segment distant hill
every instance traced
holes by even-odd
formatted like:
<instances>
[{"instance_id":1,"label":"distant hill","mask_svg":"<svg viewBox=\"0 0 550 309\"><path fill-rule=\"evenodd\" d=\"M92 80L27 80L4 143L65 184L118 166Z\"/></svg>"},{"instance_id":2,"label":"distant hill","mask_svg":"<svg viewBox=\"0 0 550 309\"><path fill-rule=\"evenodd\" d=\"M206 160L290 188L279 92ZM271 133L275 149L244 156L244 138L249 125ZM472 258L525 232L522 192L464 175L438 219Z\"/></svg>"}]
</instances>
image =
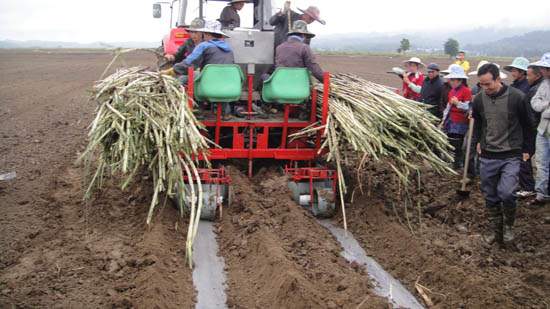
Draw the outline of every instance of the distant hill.
<instances>
[{"instance_id":1,"label":"distant hill","mask_svg":"<svg viewBox=\"0 0 550 309\"><path fill-rule=\"evenodd\" d=\"M388 35L376 33L354 33L319 36L312 40L312 48L320 50L335 51L357 51L380 52L395 52L397 49L402 38L408 38L411 43L411 48L410 52L427 53L443 53L443 44L449 38L454 38L459 42L460 48L470 52L475 50L475 54L497 56L505 56L497 49L487 48L495 42L505 41L509 46L511 42L506 40L526 36L527 39L520 44L515 43L516 49L507 53L513 56L521 54L533 54L540 55L539 48L550 50L550 41L548 35L548 31L531 31L534 29L516 28L490 28L480 28L454 33L404 33Z\"/></svg>"},{"instance_id":2,"label":"distant hill","mask_svg":"<svg viewBox=\"0 0 550 309\"><path fill-rule=\"evenodd\" d=\"M111 47L134 48L155 48L159 46L159 42L104 42L82 43L71 42L53 41L23 41L5 40L0 42L0 48L106 48Z\"/></svg>"},{"instance_id":3,"label":"distant hill","mask_svg":"<svg viewBox=\"0 0 550 309\"><path fill-rule=\"evenodd\" d=\"M521 56L530 58L531 57L538 57L545 53L550 51L550 31L533 31L521 35L510 37L487 43L481 44L472 44L465 46L466 50L470 51L471 54L483 56L488 55L495 56L514 57Z\"/></svg>"}]
</instances>

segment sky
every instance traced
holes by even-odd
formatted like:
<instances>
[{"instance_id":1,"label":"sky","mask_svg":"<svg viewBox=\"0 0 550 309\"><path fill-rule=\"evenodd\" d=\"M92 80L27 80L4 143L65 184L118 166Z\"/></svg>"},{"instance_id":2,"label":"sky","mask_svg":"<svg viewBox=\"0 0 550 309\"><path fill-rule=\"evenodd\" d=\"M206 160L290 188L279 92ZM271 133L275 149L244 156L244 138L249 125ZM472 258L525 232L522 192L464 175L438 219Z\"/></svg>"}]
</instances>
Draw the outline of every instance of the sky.
<instances>
[{"instance_id":1,"label":"sky","mask_svg":"<svg viewBox=\"0 0 550 309\"><path fill-rule=\"evenodd\" d=\"M309 30L319 35L358 32L378 33L451 32L458 32L479 27L527 27L550 31L550 5L548 0L532 0L524 2L526 7L521 7L521 2L503 1L462 0L455 1L427 0L359 1L339 0L294 0L291 6L293 10L304 9L313 4L319 7L322 17L328 23L324 26L318 23L311 24ZM94 42L123 42L136 41L149 42L160 41L163 35L168 32L170 22L169 5L163 5L163 17L159 19L152 18L152 5L157 1L143 0L96 0L92 1L72 0L57 0L53 1L37 0L0 0L0 40L30 40L61 41L87 43ZM206 4L207 19L216 19L225 4L211 1ZM247 4L240 14L243 25L251 25L252 4ZM198 17L198 0L189 0L188 16ZM273 0L276 8L281 8L285 0Z\"/></svg>"}]
</instances>

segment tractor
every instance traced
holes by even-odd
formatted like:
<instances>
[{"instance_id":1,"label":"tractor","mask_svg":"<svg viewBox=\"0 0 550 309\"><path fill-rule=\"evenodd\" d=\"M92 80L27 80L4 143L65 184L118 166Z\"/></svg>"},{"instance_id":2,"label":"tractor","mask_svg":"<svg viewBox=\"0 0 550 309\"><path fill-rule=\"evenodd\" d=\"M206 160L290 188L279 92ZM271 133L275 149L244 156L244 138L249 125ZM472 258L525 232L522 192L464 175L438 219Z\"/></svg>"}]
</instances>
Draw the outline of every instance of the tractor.
<instances>
[{"instance_id":1,"label":"tractor","mask_svg":"<svg viewBox=\"0 0 550 309\"><path fill-rule=\"evenodd\" d=\"M322 98L311 85L311 76L306 68L277 68L266 81L259 78L274 66L274 33L268 19L275 13L271 1L254 0L250 3L254 6L253 13L254 27L247 28L223 29L229 38L223 39L234 49L235 65L207 65L195 81L191 78L186 89L191 107L197 103L201 109L211 109L202 122L207 130L208 137L218 145L199 156L199 160L209 160L214 168L202 168L199 173L203 192L203 207L200 219L214 220L224 204L230 205L232 201L231 178L226 169L219 163L231 160L248 160L248 177L252 177L254 162L258 160L275 160L280 162L281 170L289 179L288 186L296 203L309 209L314 215L324 217L332 215L335 209L335 195L338 178L336 171L328 168L326 164L315 163L326 153L321 151L322 129L313 137L291 138L291 135L307 127L325 125L328 113L329 79L328 71L324 76ZM179 15L177 25L163 41L165 53L173 53L189 36L186 31L185 17L188 1L178 0L171 2L171 9L179 1ZM224 122L221 116L222 105L228 101L240 116ZM256 107L266 103L278 106L280 111L276 113L259 113ZM160 16L160 3L156 3L153 8L154 17ZM187 186L197 186L196 179L185 178ZM199 0L199 17L203 18L203 1ZM307 109L307 117L298 117ZM189 68L189 76L193 76L193 68ZM319 113L322 119L316 119Z\"/></svg>"}]
</instances>

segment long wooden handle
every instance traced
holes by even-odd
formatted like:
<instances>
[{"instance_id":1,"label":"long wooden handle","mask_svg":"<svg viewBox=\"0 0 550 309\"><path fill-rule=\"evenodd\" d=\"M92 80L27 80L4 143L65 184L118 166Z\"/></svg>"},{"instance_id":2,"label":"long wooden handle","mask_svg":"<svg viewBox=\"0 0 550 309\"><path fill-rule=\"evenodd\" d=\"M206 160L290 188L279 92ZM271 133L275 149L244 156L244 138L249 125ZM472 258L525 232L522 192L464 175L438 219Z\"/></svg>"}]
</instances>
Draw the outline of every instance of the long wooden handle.
<instances>
[{"instance_id":1,"label":"long wooden handle","mask_svg":"<svg viewBox=\"0 0 550 309\"><path fill-rule=\"evenodd\" d=\"M466 183L466 179L469 160L470 151L471 147L471 142L473 133L474 119L470 117L469 124L469 128L468 133L466 150L465 159L464 169L463 174L461 190L465 192Z\"/></svg>"},{"instance_id":2,"label":"long wooden handle","mask_svg":"<svg viewBox=\"0 0 550 309\"><path fill-rule=\"evenodd\" d=\"M286 1L288 4L288 8L289 8L287 12L288 26L288 32L290 32L292 28L291 26L292 26L291 16L290 9L290 1ZM286 7L286 4L285 5Z\"/></svg>"}]
</instances>

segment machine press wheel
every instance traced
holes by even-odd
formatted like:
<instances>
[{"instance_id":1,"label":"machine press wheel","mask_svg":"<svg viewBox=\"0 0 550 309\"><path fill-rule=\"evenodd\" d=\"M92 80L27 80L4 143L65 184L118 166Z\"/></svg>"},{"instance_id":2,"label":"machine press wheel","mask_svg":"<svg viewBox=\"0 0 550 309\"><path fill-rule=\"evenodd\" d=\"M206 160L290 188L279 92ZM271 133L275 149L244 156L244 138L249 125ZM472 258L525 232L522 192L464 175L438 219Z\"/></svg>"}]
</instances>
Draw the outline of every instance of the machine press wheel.
<instances>
[{"instance_id":1,"label":"machine press wheel","mask_svg":"<svg viewBox=\"0 0 550 309\"><path fill-rule=\"evenodd\" d=\"M291 191L292 195L292 198L299 206L300 202L300 191L297 183L293 181L292 181L288 183L288 187Z\"/></svg>"},{"instance_id":2,"label":"machine press wheel","mask_svg":"<svg viewBox=\"0 0 550 309\"><path fill-rule=\"evenodd\" d=\"M329 188L315 187L314 189L313 196L312 211L315 216L320 217L332 217L335 212L335 200L334 195L335 195L333 190Z\"/></svg>"}]
</instances>

